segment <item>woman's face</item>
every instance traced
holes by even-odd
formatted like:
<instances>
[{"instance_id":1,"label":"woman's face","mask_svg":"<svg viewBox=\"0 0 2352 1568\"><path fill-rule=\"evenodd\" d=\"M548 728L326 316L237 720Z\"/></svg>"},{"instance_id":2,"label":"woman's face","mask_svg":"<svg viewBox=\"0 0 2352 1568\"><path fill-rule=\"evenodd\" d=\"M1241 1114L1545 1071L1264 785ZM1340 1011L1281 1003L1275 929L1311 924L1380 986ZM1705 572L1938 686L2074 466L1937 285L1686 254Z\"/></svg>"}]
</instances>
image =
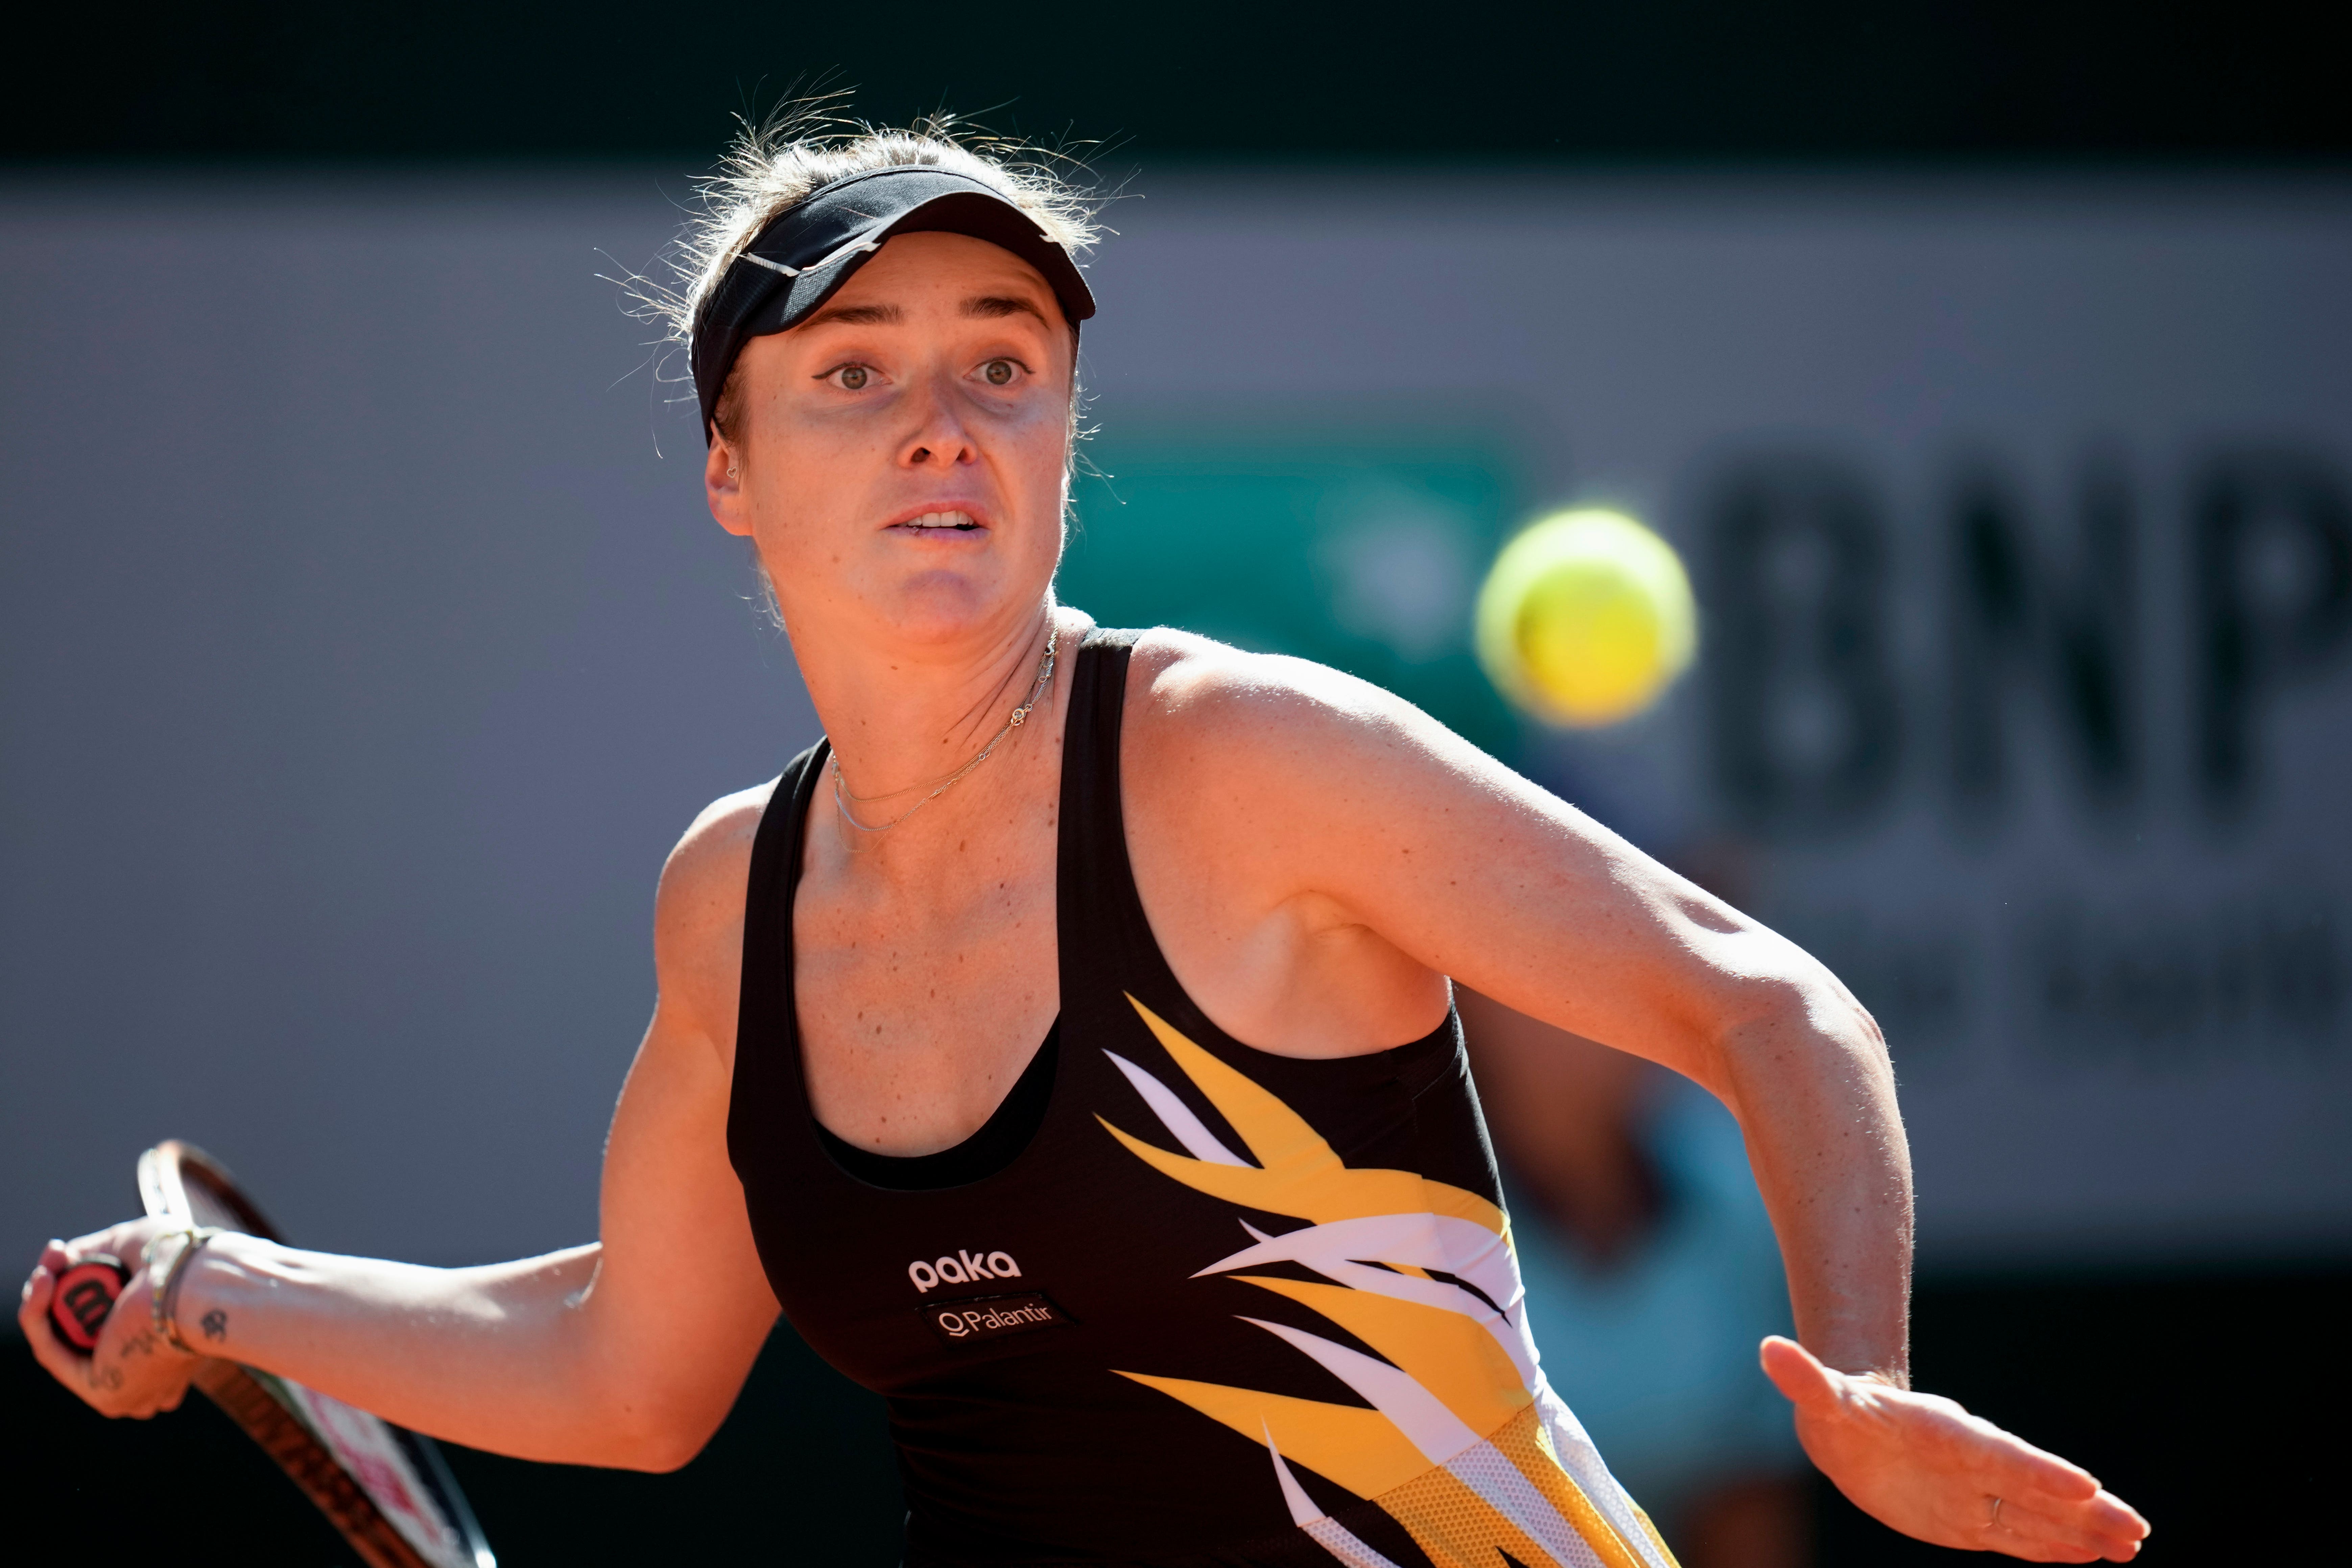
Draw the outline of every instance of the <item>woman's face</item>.
<instances>
[{"instance_id":1,"label":"woman's face","mask_svg":"<svg viewBox=\"0 0 2352 1568\"><path fill-rule=\"evenodd\" d=\"M1033 268L1006 250L967 236L919 232L891 238L815 315L789 331L754 339L741 352L734 440L714 443L705 477L712 514L730 531L753 538L795 642L813 631L945 648L1002 634L1035 609L1059 561L1075 349L1055 294Z\"/></svg>"}]
</instances>

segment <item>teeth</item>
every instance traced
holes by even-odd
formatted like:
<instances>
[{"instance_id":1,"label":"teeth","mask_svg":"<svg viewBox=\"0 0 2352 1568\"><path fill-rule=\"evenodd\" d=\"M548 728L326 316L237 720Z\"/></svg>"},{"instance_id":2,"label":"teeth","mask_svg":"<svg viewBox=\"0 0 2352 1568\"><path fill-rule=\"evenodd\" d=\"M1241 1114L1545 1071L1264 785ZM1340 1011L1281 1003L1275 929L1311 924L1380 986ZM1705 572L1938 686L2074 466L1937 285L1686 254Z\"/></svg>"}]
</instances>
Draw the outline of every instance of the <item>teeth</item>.
<instances>
[{"instance_id":1,"label":"teeth","mask_svg":"<svg viewBox=\"0 0 2352 1568\"><path fill-rule=\"evenodd\" d=\"M970 515L959 510L924 514L901 526L917 529L970 529L977 526Z\"/></svg>"}]
</instances>

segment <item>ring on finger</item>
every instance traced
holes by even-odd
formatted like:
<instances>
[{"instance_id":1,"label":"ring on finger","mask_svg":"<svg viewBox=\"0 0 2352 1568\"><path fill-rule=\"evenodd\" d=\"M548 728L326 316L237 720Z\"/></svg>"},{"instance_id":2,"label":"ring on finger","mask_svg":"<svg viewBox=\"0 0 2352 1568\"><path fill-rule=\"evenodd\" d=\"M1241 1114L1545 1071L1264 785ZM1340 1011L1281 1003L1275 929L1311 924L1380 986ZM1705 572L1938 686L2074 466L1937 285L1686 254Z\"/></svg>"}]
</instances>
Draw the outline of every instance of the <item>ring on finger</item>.
<instances>
[{"instance_id":1,"label":"ring on finger","mask_svg":"<svg viewBox=\"0 0 2352 1568\"><path fill-rule=\"evenodd\" d=\"M1987 1531L1990 1531L2000 1528L2001 1511L2004 1500L1997 1495L1990 1499L1990 1508L1986 1526Z\"/></svg>"}]
</instances>

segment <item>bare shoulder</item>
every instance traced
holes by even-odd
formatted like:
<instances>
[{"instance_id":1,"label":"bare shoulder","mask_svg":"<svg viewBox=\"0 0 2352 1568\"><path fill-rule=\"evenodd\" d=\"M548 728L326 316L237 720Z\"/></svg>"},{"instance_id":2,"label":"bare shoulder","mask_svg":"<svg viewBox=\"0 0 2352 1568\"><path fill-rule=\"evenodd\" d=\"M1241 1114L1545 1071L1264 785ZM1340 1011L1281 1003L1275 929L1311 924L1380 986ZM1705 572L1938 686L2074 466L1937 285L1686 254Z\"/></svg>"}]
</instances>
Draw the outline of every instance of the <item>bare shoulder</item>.
<instances>
[{"instance_id":1,"label":"bare shoulder","mask_svg":"<svg viewBox=\"0 0 2352 1568\"><path fill-rule=\"evenodd\" d=\"M716 799L698 815L668 855L661 874L656 907L656 956L664 1012L677 1011L724 1047L731 1038L736 988L739 984L742 921L752 847L761 820L776 784L772 781Z\"/></svg>"},{"instance_id":2,"label":"bare shoulder","mask_svg":"<svg viewBox=\"0 0 2352 1568\"><path fill-rule=\"evenodd\" d=\"M696 816L667 857L661 876L657 907L663 925L679 920L692 924L708 918L714 909L731 909L739 915L746 889L752 844L776 781L772 781L715 799Z\"/></svg>"},{"instance_id":3,"label":"bare shoulder","mask_svg":"<svg viewBox=\"0 0 2352 1568\"><path fill-rule=\"evenodd\" d=\"M1197 784L1222 779L1274 786L1303 766L1322 776L1364 767L1423 765L1442 773L1501 767L1410 703L1362 679L1302 658L1249 652L1192 634L1160 627L1147 634L1135 647L1129 681L1129 715L1136 729L1135 755L1159 773L1178 774Z\"/></svg>"},{"instance_id":4,"label":"bare shoulder","mask_svg":"<svg viewBox=\"0 0 2352 1568\"><path fill-rule=\"evenodd\" d=\"M1129 678L1123 785L1132 825L1178 856L1217 864L1221 878L1269 901L1315 890L1359 903L1372 880L1391 890L1415 884L1398 874L1404 865L1536 863L1590 849L1613 837L1570 806L1399 697L1360 679L1304 659L1247 652L1187 634L1155 630L1139 643Z\"/></svg>"}]
</instances>

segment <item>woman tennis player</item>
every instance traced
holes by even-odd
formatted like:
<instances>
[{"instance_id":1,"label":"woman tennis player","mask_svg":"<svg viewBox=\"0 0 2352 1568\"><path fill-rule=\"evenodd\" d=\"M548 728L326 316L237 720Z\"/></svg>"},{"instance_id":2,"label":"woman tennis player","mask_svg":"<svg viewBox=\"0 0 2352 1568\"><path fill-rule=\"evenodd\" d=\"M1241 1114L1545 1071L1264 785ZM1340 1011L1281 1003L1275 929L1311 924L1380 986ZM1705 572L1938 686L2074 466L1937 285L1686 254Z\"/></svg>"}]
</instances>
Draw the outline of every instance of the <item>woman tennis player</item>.
<instances>
[{"instance_id":1,"label":"woman tennis player","mask_svg":"<svg viewBox=\"0 0 2352 1568\"><path fill-rule=\"evenodd\" d=\"M2041 1561L2129 1560L2147 1526L2084 1471L1906 1384L1909 1167L1886 1054L1872 1019L1820 964L1383 692L1325 668L1167 631L1108 632L1055 598L1074 440L1085 211L1045 174L926 132L752 137L729 162L678 301L709 442L706 494L720 527L753 541L827 737L768 784L715 802L684 834L657 892L658 1005L613 1122L597 1244L501 1266L445 1270L299 1251L241 1236L163 1236L84 1361L49 1331L53 1276L83 1253L138 1257L160 1222L135 1221L43 1254L20 1319L43 1363L102 1413L142 1416L178 1403L198 1352L280 1373L422 1432L520 1458L662 1470L688 1461L723 1420L780 1309L827 1360L887 1399L909 1504L906 1563L1665 1568L1671 1554L1547 1383L1528 1332L1510 1233L1451 1004L1449 975L1538 1019L1670 1066L1737 1113L1783 1251L1800 1338L1762 1346L1810 1456L1860 1507L1917 1538Z\"/></svg>"}]
</instances>

